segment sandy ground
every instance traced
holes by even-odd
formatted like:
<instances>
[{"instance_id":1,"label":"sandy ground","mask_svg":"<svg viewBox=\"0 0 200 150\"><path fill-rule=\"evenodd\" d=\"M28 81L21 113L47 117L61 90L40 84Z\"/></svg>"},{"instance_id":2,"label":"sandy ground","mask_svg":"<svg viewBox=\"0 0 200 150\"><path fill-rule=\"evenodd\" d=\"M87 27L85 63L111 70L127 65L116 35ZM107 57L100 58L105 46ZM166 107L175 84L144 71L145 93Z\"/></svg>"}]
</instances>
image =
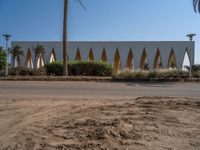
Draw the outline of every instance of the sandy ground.
<instances>
[{"instance_id":1,"label":"sandy ground","mask_svg":"<svg viewBox=\"0 0 200 150\"><path fill-rule=\"evenodd\" d=\"M38 100L30 98L25 100L14 98L14 95L12 99L0 99L0 150L52 150L56 149L65 150L122 150L200 150L200 100L197 98L184 98L162 97L140 97L133 99L123 100L114 100L110 99L104 100L68 100L56 99L50 100L44 99Z\"/></svg>"}]
</instances>

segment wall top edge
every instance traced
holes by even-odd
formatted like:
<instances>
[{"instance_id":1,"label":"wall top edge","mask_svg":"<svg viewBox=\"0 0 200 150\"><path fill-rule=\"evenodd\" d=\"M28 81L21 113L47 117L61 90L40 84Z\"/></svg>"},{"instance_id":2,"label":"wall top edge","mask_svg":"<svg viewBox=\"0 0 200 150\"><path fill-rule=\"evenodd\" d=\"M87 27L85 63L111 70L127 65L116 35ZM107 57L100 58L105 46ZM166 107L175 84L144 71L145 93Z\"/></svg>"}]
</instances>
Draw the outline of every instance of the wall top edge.
<instances>
[{"instance_id":1,"label":"wall top edge","mask_svg":"<svg viewBox=\"0 0 200 150\"><path fill-rule=\"evenodd\" d=\"M67 41L70 43L156 43L160 42L158 43L171 42L191 42L189 41ZM62 43L62 41L10 41L13 43ZM194 40L193 42L195 42Z\"/></svg>"}]
</instances>

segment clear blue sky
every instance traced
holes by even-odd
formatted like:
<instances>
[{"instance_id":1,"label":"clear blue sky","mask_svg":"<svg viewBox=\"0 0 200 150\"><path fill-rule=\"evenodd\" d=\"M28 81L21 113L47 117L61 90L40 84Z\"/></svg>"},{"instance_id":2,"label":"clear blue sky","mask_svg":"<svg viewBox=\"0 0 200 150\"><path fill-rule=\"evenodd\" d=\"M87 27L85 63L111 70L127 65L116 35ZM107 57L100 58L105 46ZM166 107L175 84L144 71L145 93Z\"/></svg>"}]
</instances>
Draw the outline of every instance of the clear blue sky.
<instances>
[{"instance_id":1,"label":"clear blue sky","mask_svg":"<svg viewBox=\"0 0 200 150\"><path fill-rule=\"evenodd\" d=\"M196 62L200 64L200 14L195 14L192 7L192 0L82 0L87 9L87 10L82 9L80 5L74 2L74 0L69 0L70 5L69 16L69 40L100 41L113 41L117 40L124 41L160 41L165 40L169 41L178 40L188 40L185 36L188 33L193 32L197 34L196 41ZM62 28L63 6L63 0L0 0L0 34L9 33L13 35L11 40L16 41L28 41L32 40L43 41L58 41L62 39ZM0 37L0 46L4 46L4 40Z\"/></svg>"}]
</instances>

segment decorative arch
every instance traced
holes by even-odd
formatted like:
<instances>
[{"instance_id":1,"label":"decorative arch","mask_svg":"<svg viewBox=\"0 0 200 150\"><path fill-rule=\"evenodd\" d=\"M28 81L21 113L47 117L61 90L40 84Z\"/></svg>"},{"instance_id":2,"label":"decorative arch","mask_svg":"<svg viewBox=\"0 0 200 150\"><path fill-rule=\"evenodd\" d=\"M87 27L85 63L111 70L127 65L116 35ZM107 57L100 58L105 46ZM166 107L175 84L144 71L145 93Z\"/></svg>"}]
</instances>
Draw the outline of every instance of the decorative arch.
<instances>
[{"instance_id":1,"label":"decorative arch","mask_svg":"<svg viewBox=\"0 0 200 150\"><path fill-rule=\"evenodd\" d=\"M78 48L76 53L75 60L76 61L81 61L81 54L79 48Z\"/></svg>"},{"instance_id":2,"label":"decorative arch","mask_svg":"<svg viewBox=\"0 0 200 150\"><path fill-rule=\"evenodd\" d=\"M44 58L42 54L40 54L37 60L37 69L43 67L44 65Z\"/></svg>"},{"instance_id":3,"label":"decorative arch","mask_svg":"<svg viewBox=\"0 0 200 150\"><path fill-rule=\"evenodd\" d=\"M107 62L107 57L105 47L102 52L101 61L103 62Z\"/></svg>"},{"instance_id":4,"label":"decorative arch","mask_svg":"<svg viewBox=\"0 0 200 150\"><path fill-rule=\"evenodd\" d=\"M182 63L182 69L185 70L185 69L188 70L184 67L187 66L189 67L191 63L191 59L190 59L188 50L186 47L185 52L185 53Z\"/></svg>"},{"instance_id":5,"label":"decorative arch","mask_svg":"<svg viewBox=\"0 0 200 150\"><path fill-rule=\"evenodd\" d=\"M153 67L153 69L159 69L163 67L162 60L160 52L160 50L158 49L155 56Z\"/></svg>"},{"instance_id":6,"label":"decorative arch","mask_svg":"<svg viewBox=\"0 0 200 150\"><path fill-rule=\"evenodd\" d=\"M168 68L170 68L175 69L177 66L176 62L176 58L173 48L170 53L170 55L168 61Z\"/></svg>"},{"instance_id":7,"label":"decorative arch","mask_svg":"<svg viewBox=\"0 0 200 150\"><path fill-rule=\"evenodd\" d=\"M127 59L126 68L128 71L132 71L133 69L134 64L133 59L133 54L132 49L130 49Z\"/></svg>"},{"instance_id":8,"label":"decorative arch","mask_svg":"<svg viewBox=\"0 0 200 150\"><path fill-rule=\"evenodd\" d=\"M33 69L33 63L30 49L29 47L26 54L25 62L25 66L26 68L30 68Z\"/></svg>"},{"instance_id":9,"label":"decorative arch","mask_svg":"<svg viewBox=\"0 0 200 150\"><path fill-rule=\"evenodd\" d=\"M54 48L53 47L50 57L50 63L52 63L56 61L56 56Z\"/></svg>"},{"instance_id":10,"label":"decorative arch","mask_svg":"<svg viewBox=\"0 0 200 150\"><path fill-rule=\"evenodd\" d=\"M141 58L140 65L140 69L143 70L149 70L149 68L147 58L146 50L144 48Z\"/></svg>"},{"instance_id":11,"label":"decorative arch","mask_svg":"<svg viewBox=\"0 0 200 150\"><path fill-rule=\"evenodd\" d=\"M120 61L120 56L118 48L115 53L114 60L114 65L113 70L114 68L114 73L117 73L115 74L119 73L120 69L121 62Z\"/></svg>"},{"instance_id":12,"label":"decorative arch","mask_svg":"<svg viewBox=\"0 0 200 150\"><path fill-rule=\"evenodd\" d=\"M92 49L91 48L89 53L88 60L90 61L94 61L94 57Z\"/></svg>"}]
</instances>

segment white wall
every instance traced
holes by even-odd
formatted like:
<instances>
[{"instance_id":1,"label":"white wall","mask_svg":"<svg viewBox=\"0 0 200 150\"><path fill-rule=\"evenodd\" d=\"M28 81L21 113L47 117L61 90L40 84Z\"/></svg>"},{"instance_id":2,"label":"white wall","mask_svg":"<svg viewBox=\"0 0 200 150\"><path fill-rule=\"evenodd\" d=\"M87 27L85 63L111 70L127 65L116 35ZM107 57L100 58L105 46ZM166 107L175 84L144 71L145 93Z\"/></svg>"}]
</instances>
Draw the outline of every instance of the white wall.
<instances>
[{"instance_id":1,"label":"white wall","mask_svg":"<svg viewBox=\"0 0 200 150\"><path fill-rule=\"evenodd\" d=\"M149 68L153 70L153 65L157 49L161 50L160 51L163 67L163 68L167 68L170 53L173 48L176 57L177 69L182 69L182 66L185 54L186 49L188 50L189 56L189 58L191 53L190 46L190 42L188 41L167 41L149 42L151 41L143 42L128 42L124 41L124 42L117 41L115 42L69 42L68 45L68 52L69 58L72 62L75 58L75 57L78 47L79 49L81 54L82 60L88 60L88 57L90 49L92 49L96 61L100 61L103 49L105 48L107 56L108 62L108 63L113 64L114 62L114 56L117 48L119 50L122 67L125 68L129 51L132 49L134 57L134 68L135 70L140 69L140 65L141 57L142 54L144 49L146 50L148 60ZM53 47L56 53L57 61L62 61L62 42L27 42L19 41L21 42L14 41L16 42L12 42L12 47L16 45L19 45L24 51L24 56L21 60L22 64L22 66L24 66L27 49L30 48L33 62L34 64L34 54L32 50L32 48L36 46L38 44L43 45L45 49L45 63L49 63L51 52ZM194 51L194 42L192 42L192 51ZM194 56L192 56L192 62L194 65Z\"/></svg>"}]
</instances>

